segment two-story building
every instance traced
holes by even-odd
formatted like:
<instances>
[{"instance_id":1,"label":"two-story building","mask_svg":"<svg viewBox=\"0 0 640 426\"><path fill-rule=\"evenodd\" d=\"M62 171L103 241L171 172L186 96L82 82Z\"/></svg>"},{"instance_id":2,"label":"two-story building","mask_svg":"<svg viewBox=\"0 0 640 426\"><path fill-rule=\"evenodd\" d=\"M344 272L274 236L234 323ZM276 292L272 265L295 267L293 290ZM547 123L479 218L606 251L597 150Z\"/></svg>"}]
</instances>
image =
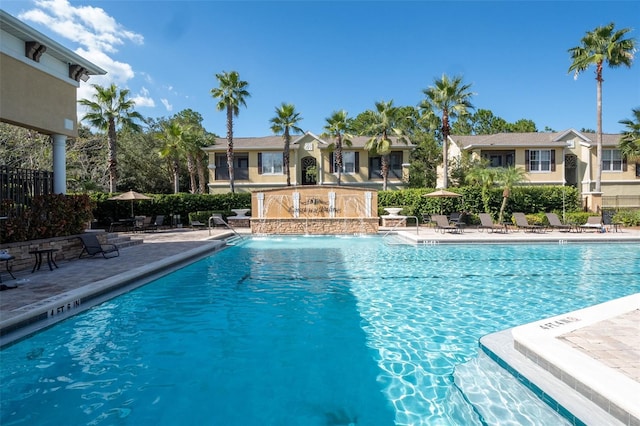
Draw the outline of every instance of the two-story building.
<instances>
[{"instance_id":1,"label":"two-story building","mask_svg":"<svg viewBox=\"0 0 640 426\"><path fill-rule=\"evenodd\" d=\"M237 192L245 192L286 186L286 172L284 168L284 141L282 135L250 138L234 138L234 185ZM336 165L332 139L318 136L310 132L300 135L293 135L290 144L290 177L292 186L305 185L338 185L338 170ZM383 181L381 173L381 156L373 154L364 148L369 137L351 137L351 146L343 146L343 165L340 180L341 185L369 188L377 190L382 189ZM229 172L227 162L227 140L219 137L214 145L204 148L209 157L209 193L223 193L229 191ZM399 143L396 139L392 145L389 157L390 166L387 183L390 190L404 188L408 182L409 156L415 145Z\"/></svg>"},{"instance_id":2,"label":"two-story building","mask_svg":"<svg viewBox=\"0 0 640 426\"><path fill-rule=\"evenodd\" d=\"M449 159L459 158L463 152L470 153L472 157L486 159L490 167L522 167L527 171L528 185L569 185L579 189L583 199L584 206L591 210L595 211L602 207L637 207L640 199L640 165L636 162L629 162L622 156L618 147L620 134L603 134L601 193L594 193L595 186L597 159L595 133L583 133L572 129L559 132L503 133L488 135L460 136L454 135L450 136Z\"/></svg>"}]
</instances>

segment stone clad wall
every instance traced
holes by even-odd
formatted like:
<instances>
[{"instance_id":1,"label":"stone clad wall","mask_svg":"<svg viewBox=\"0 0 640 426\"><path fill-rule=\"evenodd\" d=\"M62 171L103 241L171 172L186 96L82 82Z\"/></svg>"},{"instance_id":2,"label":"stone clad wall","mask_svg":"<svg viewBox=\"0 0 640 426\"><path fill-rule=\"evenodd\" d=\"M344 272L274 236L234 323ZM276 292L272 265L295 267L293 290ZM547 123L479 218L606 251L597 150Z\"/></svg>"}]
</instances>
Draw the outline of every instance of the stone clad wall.
<instances>
[{"instance_id":1,"label":"stone clad wall","mask_svg":"<svg viewBox=\"0 0 640 426\"><path fill-rule=\"evenodd\" d=\"M28 241L15 243L0 244L0 249L9 251L7 252L16 258L8 262L13 271L18 271L33 268L35 262L35 258L33 254L29 254L29 251L40 249L57 249L58 251L54 253L54 260L57 261L75 259L79 256L82 249L82 245L80 239L75 235L70 236ZM104 244L107 236L106 233L97 233L99 241ZM0 264L0 274L5 270L4 260Z\"/></svg>"},{"instance_id":2,"label":"stone clad wall","mask_svg":"<svg viewBox=\"0 0 640 426\"><path fill-rule=\"evenodd\" d=\"M251 232L257 234L280 234L287 235L291 234L330 235L377 234L379 227L379 220L377 216L373 218L337 218L331 219L327 218L305 219L307 218L293 219L251 219Z\"/></svg>"}]
</instances>

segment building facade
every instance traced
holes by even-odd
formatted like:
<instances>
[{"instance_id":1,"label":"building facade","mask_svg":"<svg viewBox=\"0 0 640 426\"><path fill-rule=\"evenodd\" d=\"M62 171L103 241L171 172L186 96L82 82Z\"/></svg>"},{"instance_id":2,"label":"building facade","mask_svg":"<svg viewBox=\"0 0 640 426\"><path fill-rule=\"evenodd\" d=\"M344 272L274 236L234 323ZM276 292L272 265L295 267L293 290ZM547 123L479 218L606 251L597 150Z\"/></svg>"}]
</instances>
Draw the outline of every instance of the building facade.
<instances>
[{"instance_id":1,"label":"building facade","mask_svg":"<svg viewBox=\"0 0 640 426\"><path fill-rule=\"evenodd\" d=\"M528 185L566 185L578 188L582 196L584 206L590 210L595 211L602 207L638 207L640 203L640 166L636 161L631 162L622 156L618 146L621 136L617 134L603 134L601 193L595 193L595 183L597 170L596 134L571 129L560 132L505 133L489 135L462 136L452 135L449 139L450 144L449 155L450 160L461 157L463 153L468 153L473 158L488 160L489 167L522 167L527 171Z\"/></svg>"},{"instance_id":2,"label":"building facade","mask_svg":"<svg viewBox=\"0 0 640 426\"><path fill-rule=\"evenodd\" d=\"M270 188L286 187L286 171L284 167L284 141L282 135L253 138L234 138L234 185L237 192L248 192ZM304 134L292 136L290 146L290 178L292 186L307 185L338 185L338 172L332 140L308 132ZM340 180L340 185L368 188L375 190L382 189L383 183L381 172L381 157L364 149L368 137L351 137L351 146L343 146L343 165ZM229 191L229 172L227 164L227 139L218 137L215 145L204 148L209 157L209 193L224 193ZM387 183L390 190L404 188L408 181L409 157L414 144L403 144L396 141L392 145L389 157L390 166Z\"/></svg>"}]
</instances>

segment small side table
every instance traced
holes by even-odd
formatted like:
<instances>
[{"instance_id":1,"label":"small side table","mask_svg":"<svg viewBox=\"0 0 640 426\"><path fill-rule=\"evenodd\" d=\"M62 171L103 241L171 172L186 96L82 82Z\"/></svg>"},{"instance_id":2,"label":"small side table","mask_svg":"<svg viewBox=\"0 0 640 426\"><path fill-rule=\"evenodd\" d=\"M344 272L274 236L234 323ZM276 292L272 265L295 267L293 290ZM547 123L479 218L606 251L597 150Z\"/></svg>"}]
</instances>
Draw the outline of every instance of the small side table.
<instances>
[{"instance_id":1,"label":"small side table","mask_svg":"<svg viewBox=\"0 0 640 426\"><path fill-rule=\"evenodd\" d=\"M14 279L15 279L15 277L12 273L11 269L12 269L10 265L9 266L9 261L15 259L15 257L11 255L8 257L0 259L0 261L5 261L5 266L6 272L8 272L10 276ZM1 275L0 276L0 283L2 282Z\"/></svg>"},{"instance_id":2,"label":"small side table","mask_svg":"<svg viewBox=\"0 0 640 426\"><path fill-rule=\"evenodd\" d=\"M52 265L58 268L53 257L53 253L59 250L57 249L39 249L37 250L29 251L29 254L35 254L35 263L33 268L32 273L40 269L42 262L42 255L46 253L46 258L50 271L54 270L53 269Z\"/></svg>"}]
</instances>

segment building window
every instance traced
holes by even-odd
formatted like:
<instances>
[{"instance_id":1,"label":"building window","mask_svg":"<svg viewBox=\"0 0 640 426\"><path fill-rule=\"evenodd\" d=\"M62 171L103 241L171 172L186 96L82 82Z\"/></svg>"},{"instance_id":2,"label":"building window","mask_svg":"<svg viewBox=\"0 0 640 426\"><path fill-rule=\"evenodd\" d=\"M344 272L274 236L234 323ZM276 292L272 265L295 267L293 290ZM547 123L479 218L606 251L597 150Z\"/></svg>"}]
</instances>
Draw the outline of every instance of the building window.
<instances>
[{"instance_id":1,"label":"building window","mask_svg":"<svg viewBox=\"0 0 640 426\"><path fill-rule=\"evenodd\" d=\"M481 156L488 161L488 167L510 167L514 166L515 151L512 150L508 151L482 151Z\"/></svg>"},{"instance_id":2,"label":"building window","mask_svg":"<svg viewBox=\"0 0 640 426\"><path fill-rule=\"evenodd\" d=\"M283 153L279 152L266 152L264 153L259 153L258 156L259 163L258 168L260 174L283 174Z\"/></svg>"},{"instance_id":3,"label":"building window","mask_svg":"<svg viewBox=\"0 0 640 426\"><path fill-rule=\"evenodd\" d=\"M248 153L236 153L234 155L234 180L249 180L248 157ZM226 153L215 153L215 180L229 180L229 173Z\"/></svg>"},{"instance_id":4,"label":"building window","mask_svg":"<svg viewBox=\"0 0 640 426\"><path fill-rule=\"evenodd\" d=\"M402 151L394 151L389 154L389 171L388 178L395 179L402 179ZM378 156L379 157L369 157L369 179L382 179L381 169L382 163L382 158Z\"/></svg>"},{"instance_id":5,"label":"building window","mask_svg":"<svg viewBox=\"0 0 640 426\"><path fill-rule=\"evenodd\" d=\"M544 172L555 171L555 150L548 150L526 150L525 152L526 170L533 172Z\"/></svg>"},{"instance_id":6,"label":"building window","mask_svg":"<svg viewBox=\"0 0 640 426\"><path fill-rule=\"evenodd\" d=\"M602 149L602 171L623 171L623 165L622 156L620 150L616 149Z\"/></svg>"},{"instance_id":7,"label":"building window","mask_svg":"<svg viewBox=\"0 0 640 426\"><path fill-rule=\"evenodd\" d=\"M342 173L359 173L359 153L354 151L343 151L342 156L343 168ZM337 173L338 167L336 161L336 154L332 152L330 155L331 167L331 173Z\"/></svg>"}]
</instances>

